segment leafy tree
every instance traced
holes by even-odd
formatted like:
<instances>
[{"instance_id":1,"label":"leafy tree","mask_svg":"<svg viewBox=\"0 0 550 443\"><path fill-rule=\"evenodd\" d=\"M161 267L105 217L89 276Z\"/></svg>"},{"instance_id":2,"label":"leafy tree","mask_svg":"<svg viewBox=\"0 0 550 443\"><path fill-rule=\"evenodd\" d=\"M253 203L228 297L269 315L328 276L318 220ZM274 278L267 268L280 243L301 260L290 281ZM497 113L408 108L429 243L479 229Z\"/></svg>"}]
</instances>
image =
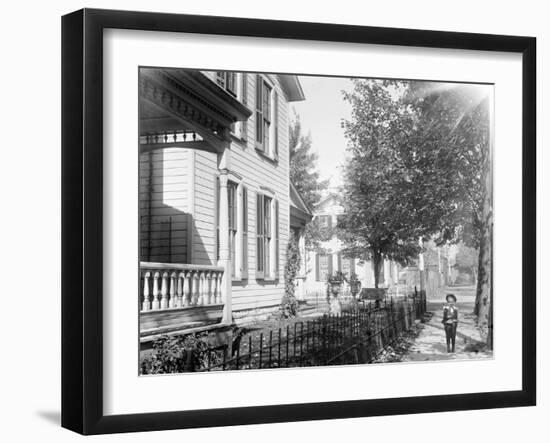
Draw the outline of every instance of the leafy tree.
<instances>
[{"instance_id":1,"label":"leafy tree","mask_svg":"<svg viewBox=\"0 0 550 443\"><path fill-rule=\"evenodd\" d=\"M336 234L336 230L334 228L325 226L321 223L319 218L315 218L307 224L305 230L305 241L306 249L311 251L314 250L320 252L321 242L329 241Z\"/></svg>"},{"instance_id":2,"label":"leafy tree","mask_svg":"<svg viewBox=\"0 0 550 443\"><path fill-rule=\"evenodd\" d=\"M310 210L314 209L321 199L323 191L327 189L329 180L320 180L320 175L316 167L318 158L318 154L311 150L312 144L310 135L304 136L302 132L301 124L299 116L296 113L289 129L290 179ZM305 232L306 248L310 250L318 249L320 242L329 238L333 235L317 223L316 219L306 225Z\"/></svg>"},{"instance_id":3,"label":"leafy tree","mask_svg":"<svg viewBox=\"0 0 550 443\"><path fill-rule=\"evenodd\" d=\"M467 246L463 244L460 244L455 258L455 263L454 267L461 272L465 272L471 274L477 280L478 260L479 256L479 252L475 249Z\"/></svg>"},{"instance_id":4,"label":"leafy tree","mask_svg":"<svg viewBox=\"0 0 550 443\"><path fill-rule=\"evenodd\" d=\"M484 89L473 85L447 85L425 82L407 82L372 80L355 80L353 92L343 94L352 106L352 119L344 122L349 157L345 169L346 181L343 191L343 204L345 211L341 226L345 233L347 250L363 258L371 258L374 263L376 284L382 256L402 262L410 261L419 250L417 238L434 239L437 244L463 242L479 251L476 308L480 326L489 328L488 341L491 347L491 280L492 192L489 135L489 101Z\"/></svg>"},{"instance_id":5,"label":"leafy tree","mask_svg":"<svg viewBox=\"0 0 550 443\"><path fill-rule=\"evenodd\" d=\"M345 255L367 260L372 260L376 287L378 287L381 266L385 257L405 265L415 259L420 251L418 240L425 232L424 225L410 221L415 202L410 199L411 177L401 149L414 129L415 116L410 107L404 105L401 99L403 84L399 82L376 80L352 80L354 84L353 92L343 92L344 99L352 105L352 115L350 120L342 121L348 144L347 151L348 155L344 169L345 180L341 195L344 214L339 220Z\"/></svg>"},{"instance_id":6,"label":"leafy tree","mask_svg":"<svg viewBox=\"0 0 550 443\"><path fill-rule=\"evenodd\" d=\"M447 89L437 84L422 82L410 82L405 99L414 110L418 116L415 131L407 147L415 173L413 179L415 193L432 208L438 241L464 242L464 244L479 251L475 310L480 326L489 328L488 342L491 346L491 274L492 200L489 103L485 88L473 85L455 85Z\"/></svg>"},{"instance_id":7,"label":"leafy tree","mask_svg":"<svg viewBox=\"0 0 550 443\"><path fill-rule=\"evenodd\" d=\"M295 113L294 120L290 125L289 132L290 168L290 179L310 209L314 208L319 203L323 191L328 187L328 180L321 180L316 166L319 155L311 150L312 144L310 135L304 136L302 132L301 124L299 116Z\"/></svg>"}]
</instances>

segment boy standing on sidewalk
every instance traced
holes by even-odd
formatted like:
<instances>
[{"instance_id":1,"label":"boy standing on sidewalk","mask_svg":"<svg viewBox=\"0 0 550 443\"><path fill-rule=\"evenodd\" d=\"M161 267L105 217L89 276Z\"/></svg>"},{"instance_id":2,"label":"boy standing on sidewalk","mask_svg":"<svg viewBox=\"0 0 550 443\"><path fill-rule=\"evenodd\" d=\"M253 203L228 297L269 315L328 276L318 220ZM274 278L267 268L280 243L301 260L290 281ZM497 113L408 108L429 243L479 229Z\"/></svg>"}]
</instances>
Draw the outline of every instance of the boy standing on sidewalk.
<instances>
[{"instance_id":1,"label":"boy standing on sidewalk","mask_svg":"<svg viewBox=\"0 0 550 443\"><path fill-rule=\"evenodd\" d=\"M444 307L443 312L443 318L442 322L444 326L446 337L447 348L447 352L455 353L455 345L456 335L458 320L458 309L456 306L456 302L457 300L455 294L447 294L446 299L447 303Z\"/></svg>"}]
</instances>

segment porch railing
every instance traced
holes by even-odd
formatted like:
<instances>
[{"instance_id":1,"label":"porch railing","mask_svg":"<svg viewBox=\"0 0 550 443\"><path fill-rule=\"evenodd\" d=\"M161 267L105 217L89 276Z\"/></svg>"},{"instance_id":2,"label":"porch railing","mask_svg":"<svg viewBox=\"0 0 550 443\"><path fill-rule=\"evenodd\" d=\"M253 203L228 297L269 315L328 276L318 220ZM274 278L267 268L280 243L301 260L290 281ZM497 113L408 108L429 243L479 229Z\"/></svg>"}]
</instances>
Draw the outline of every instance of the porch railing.
<instances>
[{"instance_id":1,"label":"porch railing","mask_svg":"<svg viewBox=\"0 0 550 443\"><path fill-rule=\"evenodd\" d=\"M224 267L203 265L164 263L140 262L140 308L141 312L147 311L162 310L192 306L200 306L218 304L222 304L222 279L224 271Z\"/></svg>"}]
</instances>

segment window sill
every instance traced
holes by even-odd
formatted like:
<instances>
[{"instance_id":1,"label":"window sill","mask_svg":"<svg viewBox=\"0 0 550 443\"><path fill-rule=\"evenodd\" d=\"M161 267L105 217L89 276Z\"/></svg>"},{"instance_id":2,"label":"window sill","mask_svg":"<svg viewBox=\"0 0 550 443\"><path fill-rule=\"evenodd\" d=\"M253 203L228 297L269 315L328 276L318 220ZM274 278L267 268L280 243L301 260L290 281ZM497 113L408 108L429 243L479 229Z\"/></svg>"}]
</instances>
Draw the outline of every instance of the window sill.
<instances>
[{"instance_id":1,"label":"window sill","mask_svg":"<svg viewBox=\"0 0 550 443\"><path fill-rule=\"evenodd\" d=\"M256 146L255 149L258 154L264 158L275 164L277 164L279 159L278 160L278 156L275 157L271 156L261 149Z\"/></svg>"}]
</instances>

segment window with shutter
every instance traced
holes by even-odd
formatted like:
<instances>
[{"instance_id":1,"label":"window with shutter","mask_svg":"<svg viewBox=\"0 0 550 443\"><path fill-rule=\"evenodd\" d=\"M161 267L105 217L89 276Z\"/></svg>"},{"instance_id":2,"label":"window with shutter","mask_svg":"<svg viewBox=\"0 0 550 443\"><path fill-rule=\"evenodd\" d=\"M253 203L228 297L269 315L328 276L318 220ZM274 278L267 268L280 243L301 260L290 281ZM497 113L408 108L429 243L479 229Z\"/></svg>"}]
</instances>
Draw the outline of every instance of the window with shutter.
<instances>
[{"instance_id":1,"label":"window with shutter","mask_svg":"<svg viewBox=\"0 0 550 443\"><path fill-rule=\"evenodd\" d=\"M262 94L263 84L263 80L261 76L257 74L256 81L256 102L255 106L256 110L255 114L256 126L256 141L260 149L263 149L263 109L262 100L263 92Z\"/></svg>"},{"instance_id":2,"label":"window with shutter","mask_svg":"<svg viewBox=\"0 0 550 443\"><path fill-rule=\"evenodd\" d=\"M216 71L216 82L220 87L224 89L232 95L236 97L237 93L236 88L236 80L237 74L234 72L220 71Z\"/></svg>"},{"instance_id":3,"label":"window with shutter","mask_svg":"<svg viewBox=\"0 0 550 443\"><path fill-rule=\"evenodd\" d=\"M271 203L271 199L265 196L263 198L264 206L264 210L263 214L264 220L264 246L263 250L264 254L263 261L264 259L264 276L271 276L271 251L272 229L272 220Z\"/></svg>"},{"instance_id":4,"label":"window with shutter","mask_svg":"<svg viewBox=\"0 0 550 443\"><path fill-rule=\"evenodd\" d=\"M317 281L326 281L330 275L332 275L332 254L320 253L322 254L317 254L318 260Z\"/></svg>"},{"instance_id":5,"label":"window with shutter","mask_svg":"<svg viewBox=\"0 0 550 443\"><path fill-rule=\"evenodd\" d=\"M277 119L278 117L278 101L276 92L272 87L261 75L256 75L256 99L255 108L256 130L256 147L262 152L272 158L277 158L277 146L271 146L275 142L270 140L271 134L271 129L272 125L278 125ZM278 144L278 128L275 128L273 135ZM272 98L274 101L272 104Z\"/></svg>"},{"instance_id":6,"label":"window with shutter","mask_svg":"<svg viewBox=\"0 0 550 443\"><path fill-rule=\"evenodd\" d=\"M264 257L263 248L264 243L263 232L264 226L263 215L263 195L258 192L256 202L256 278L264 278L264 264L263 255Z\"/></svg>"},{"instance_id":7,"label":"window with shutter","mask_svg":"<svg viewBox=\"0 0 550 443\"><path fill-rule=\"evenodd\" d=\"M256 215L257 219L256 228L256 278L263 279L273 279L278 277L280 261L279 254L279 205L278 201L271 197L258 193L256 200Z\"/></svg>"},{"instance_id":8,"label":"window with shutter","mask_svg":"<svg viewBox=\"0 0 550 443\"><path fill-rule=\"evenodd\" d=\"M242 196L243 200L242 205L242 263L241 265L242 275L243 278L247 278L248 272L248 197L247 188L243 185L242 192Z\"/></svg>"},{"instance_id":9,"label":"window with shutter","mask_svg":"<svg viewBox=\"0 0 550 443\"><path fill-rule=\"evenodd\" d=\"M232 277L236 277L236 265L237 261L236 252L237 230L237 184L230 181L228 184L228 204L229 226L229 250L230 252Z\"/></svg>"}]
</instances>

